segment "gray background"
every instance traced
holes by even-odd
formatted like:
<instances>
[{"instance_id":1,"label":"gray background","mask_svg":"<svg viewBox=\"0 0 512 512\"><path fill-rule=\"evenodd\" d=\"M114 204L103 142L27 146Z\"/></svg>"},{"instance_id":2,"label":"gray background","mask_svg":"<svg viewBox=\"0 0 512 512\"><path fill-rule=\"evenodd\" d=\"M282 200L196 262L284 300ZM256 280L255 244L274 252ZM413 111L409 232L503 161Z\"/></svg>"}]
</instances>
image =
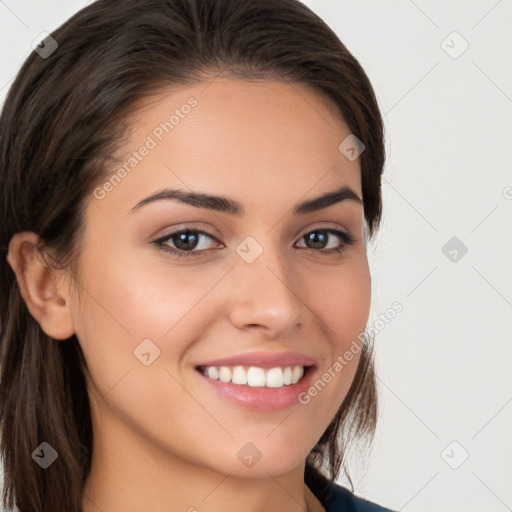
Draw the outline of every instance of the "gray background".
<instances>
[{"instance_id":1,"label":"gray background","mask_svg":"<svg viewBox=\"0 0 512 512\"><path fill-rule=\"evenodd\" d=\"M365 68L375 88L386 123L388 157L383 183L384 216L381 231L369 251L373 291L372 323L398 299L404 309L375 336L382 412L370 457L355 456L350 460L356 493L397 510L419 511L512 511L512 390L510 372L512 364L512 241L512 173L510 152L512 131L512 0L453 1L369 0L360 1L308 0L304 1L332 27ZM29 45L44 31L50 32L89 2L74 0L0 0L0 104L21 64L31 50ZM444 249L452 237L458 238Z\"/></svg>"}]
</instances>

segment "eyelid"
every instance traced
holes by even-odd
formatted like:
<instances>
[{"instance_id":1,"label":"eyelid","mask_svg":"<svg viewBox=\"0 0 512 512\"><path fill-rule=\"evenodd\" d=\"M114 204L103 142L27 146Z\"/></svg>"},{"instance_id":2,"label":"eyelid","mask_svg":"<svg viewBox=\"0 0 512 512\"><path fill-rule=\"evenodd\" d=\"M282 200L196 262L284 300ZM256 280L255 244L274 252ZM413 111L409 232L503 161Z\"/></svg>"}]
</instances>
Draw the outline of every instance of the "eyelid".
<instances>
[{"instance_id":1,"label":"eyelid","mask_svg":"<svg viewBox=\"0 0 512 512\"><path fill-rule=\"evenodd\" d=\"M163 245L167 241L177 234L184 233L193 232L208 238L217 243L223 245L217 238L217 237L208 232L198 228L194 227L182 227L174 228L163 235L152 241L152 243L159 245ZM182 252L196 253L205 252L206 250L200 251L184 251ZM181 251L178 249L173 249L176 251Z\"/></svg>"},{"instance_id":2,"label":"eyelid","mask_svg":"<svg viewBox=\"0 0 512 512\"><path fill-rule=\"evenodd\" d=\"M180 224L174 226L176 227L159 229L156 233L163 233L160 235L152 235L152 238L156 236L156 240L155 238L154 241L164 238L168 237L173 234L184 231L191 231L203 233L211 238L218 240L221 236L215 228L208 223L204 228L204 223L198 222L191 222L184 225Z\"/></svg>"},{"instance_id":3,"label":"eyelid","mask_svg":"<svg viewBox=\"0 0 512 512\"><path fill-rule=\"evenodd\" d=\"M308 233L312 231L319 230L327 230L331 229L343 232L351 236L350 230L339 224L331 221L319 221L312 223L314 224L304 229L299 230L296 236L303 236Z\"/></svg>"},{"instance_id":4,"label":"eyelid","mask_svg":"<svg viewBox=\"0 0 512 512\"><path fill-rule=\"evenodd\" d=\"M223 245L219 240L220 236L216 234L213 234L203 229L196 223L185 225L179 225L166 231L155 239L154 238L153 243L164 239L164 240L177 233L188 231L196 232L204 235ZM327 230L332 229L340 231L349 236L354 237L350 230L332 221L320 221L313 224L313 225L299 230L295 233L294 238L300 238L312 231L319 230Z\"/></svg>"},{"instance_id":5,"label":"eyelid","mask_svg":"<svg viewBox=\"0 0 512 512\"><path fill-rule=\"evenodd\" d=\"M315 253L319 253L327 256L337 252L340 256L349 247L353 245L357 242L357 238L352 235L348 229L340 228L338 224L334 227L326 226L325 223L318 226L311 226L302 231L300 236L296 235L297 241L294 242L294 247L303 240L306 235L318 231L326 231L329 235L333 235L340 240L338 247L326 249L317 249L305 247L301 247L301 249ZM166 244L167 241L177 234L192 232L210 239L218 244L225 245L217 239L217 237L195 226L181 226L174 228L151 243L157 245L160 249L172 254L177 257L199 256L209 251L209 249L195 250L187 251L171 247Z\"/></svg>"}]
</instances>

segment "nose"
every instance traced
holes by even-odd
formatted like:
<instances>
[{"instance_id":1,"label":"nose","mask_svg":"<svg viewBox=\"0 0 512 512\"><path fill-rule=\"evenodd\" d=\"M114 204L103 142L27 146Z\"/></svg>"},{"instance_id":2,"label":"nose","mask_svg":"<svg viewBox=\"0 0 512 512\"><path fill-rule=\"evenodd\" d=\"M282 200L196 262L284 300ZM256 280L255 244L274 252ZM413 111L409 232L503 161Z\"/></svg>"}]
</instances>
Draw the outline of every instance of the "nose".
<instances>
[{"instance_id":1,"label":"nose","mask_svg":"<svg viewBox=\"0 0 512 512\"><path fill-rule=\"evenodd\" d=\"M229 317L233 325L240 329L260 329L270 338L283 338L301 326L301 319L306 318L308 309L303 301L300 284L294 277L292 267L287 264L278 248L271 249L268 244L264 251L256 260L251 263L246 262L243 258L237 256L234 267L230 273L229 299Z\"/></svg>"}]
</instances>

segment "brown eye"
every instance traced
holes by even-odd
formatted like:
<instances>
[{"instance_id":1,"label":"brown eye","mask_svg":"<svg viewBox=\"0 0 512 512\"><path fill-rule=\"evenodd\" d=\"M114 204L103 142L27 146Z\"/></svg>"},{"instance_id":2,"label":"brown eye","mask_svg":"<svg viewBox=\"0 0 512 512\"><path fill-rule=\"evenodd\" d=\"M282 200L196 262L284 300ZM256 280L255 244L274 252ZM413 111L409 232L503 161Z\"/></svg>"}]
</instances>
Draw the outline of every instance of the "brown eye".
<instances>
[{"instance_id":1,"label":"brown eye","mask_svg":"<svg viewBox=\"0 0 512 512\"><path fill-rule=\"evenodd\" d=\"M354 244L355 240L349 233L334 229L316 229L305 234L302 238L307 243L305 248L320 252L330 253L334 251L337 252L342 252L346 247ZM332 239L334 239L334 246L328 247L328 246ZM340 241L336 244L336 237Z\"/></svg>"},{"instance_id":2,"label":"brown eye","mask_svg":"<svg viewBox=\"0 0 512 512\"><path fill-rule=\"evenodd\" d=\"M209 234L203 231L191 229L180 229L174 231L167 235L158 239L153 242L163 250L181 256L196 256L210 247L203 247L208 244L208 241L215 241L215 238ZM206 239L206 242L202 243L201 239Z\"/></svg>"}]
</instances>

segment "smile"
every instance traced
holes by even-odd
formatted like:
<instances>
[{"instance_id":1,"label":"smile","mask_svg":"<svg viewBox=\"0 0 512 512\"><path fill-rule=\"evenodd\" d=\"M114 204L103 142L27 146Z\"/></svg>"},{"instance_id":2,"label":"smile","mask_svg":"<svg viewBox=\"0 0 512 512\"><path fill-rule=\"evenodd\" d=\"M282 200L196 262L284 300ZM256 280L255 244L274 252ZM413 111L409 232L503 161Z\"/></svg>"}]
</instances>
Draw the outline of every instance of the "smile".
<instances>
[{"instance_id":1,"label":"smile","mask_svg":"<svg viewBox=\"0 0 512 512\"><path fill-rule=\"evenodd\" d=\"M279 411L300 404L298 397L308 389L318 370L315 364L309 366L293 365L278 367L273 366L265 368L256 366L246 366L242 365L228 366L201 365L195 367L195 373L211 392L222 401L227 401L236 406L253 411L266 412Z\"/></svg>"},{"instance_id":2,"label":"smile","mask_svg":"<svg viewBox=\"0 0 512 512\"><path fill-rule=\"evenodd\" d=\"M211 379L226 383L230 383L242 386L256 387L279 388L295 384L304 376L309 366L304 367L299 365L282 367L264 368L253 366L200 366L196 368L199 372Z\"/></svg>"}]
</instances>

